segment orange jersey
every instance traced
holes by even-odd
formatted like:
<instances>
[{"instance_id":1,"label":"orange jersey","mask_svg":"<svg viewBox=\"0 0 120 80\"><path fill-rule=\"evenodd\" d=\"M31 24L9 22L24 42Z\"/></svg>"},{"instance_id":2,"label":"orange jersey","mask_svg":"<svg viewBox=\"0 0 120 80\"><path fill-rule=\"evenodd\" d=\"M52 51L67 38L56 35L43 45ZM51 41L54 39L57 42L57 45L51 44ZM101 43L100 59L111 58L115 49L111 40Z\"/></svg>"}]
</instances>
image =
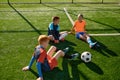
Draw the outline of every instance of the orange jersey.
<instances>
[{"instance_id":1,"label":"orange jersey","mask_svg":"<svg viewBox=\"0 0 120 80\"><path fill-rule=\"evenodd\" d=\"M85 32L85 27L86 23L83 19L81 23L79 20L76 20L74 24L74 28L75 32Z\"/></svg>"}]
</instances>

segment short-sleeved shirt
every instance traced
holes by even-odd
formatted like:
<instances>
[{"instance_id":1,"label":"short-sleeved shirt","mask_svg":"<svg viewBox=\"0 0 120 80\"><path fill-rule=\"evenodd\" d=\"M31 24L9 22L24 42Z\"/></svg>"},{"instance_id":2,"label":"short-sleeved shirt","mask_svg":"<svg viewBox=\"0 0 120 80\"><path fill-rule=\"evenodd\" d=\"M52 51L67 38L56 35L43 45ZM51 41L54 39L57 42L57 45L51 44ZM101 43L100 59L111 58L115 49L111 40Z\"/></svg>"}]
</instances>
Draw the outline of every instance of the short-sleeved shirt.
<instances>
[{"instance_id":1,"label":"short-sleeved shirt","mask_svg":"<svg viewBox=\"0 0 120 80\"><path fill-rule=\"evenodd\" d=\"M78 20L77 19L74 23L74 28L75 32L85 32L85 27L86 23L83 19L81 22Z\"/></svg>"}]
</instances>

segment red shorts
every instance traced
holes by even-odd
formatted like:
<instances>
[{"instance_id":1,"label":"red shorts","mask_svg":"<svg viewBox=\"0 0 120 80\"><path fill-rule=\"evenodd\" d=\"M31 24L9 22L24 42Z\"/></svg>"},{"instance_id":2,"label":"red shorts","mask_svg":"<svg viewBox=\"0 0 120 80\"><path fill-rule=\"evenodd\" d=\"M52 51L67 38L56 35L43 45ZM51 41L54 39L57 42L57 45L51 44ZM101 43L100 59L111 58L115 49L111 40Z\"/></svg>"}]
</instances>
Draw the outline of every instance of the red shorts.
<instances>
[{"instance_id":1,"label":"red shorts","mask_svg":"<svg viewBox=\"0 0 120 80\"><path fill-rule=\"evenodd\" d=\"M51 57L48 55L47 54L47 59L50 67L52 71L53 68L57 67L58 63L58 62L55 58Z\"/></svg>"}]
</instances>

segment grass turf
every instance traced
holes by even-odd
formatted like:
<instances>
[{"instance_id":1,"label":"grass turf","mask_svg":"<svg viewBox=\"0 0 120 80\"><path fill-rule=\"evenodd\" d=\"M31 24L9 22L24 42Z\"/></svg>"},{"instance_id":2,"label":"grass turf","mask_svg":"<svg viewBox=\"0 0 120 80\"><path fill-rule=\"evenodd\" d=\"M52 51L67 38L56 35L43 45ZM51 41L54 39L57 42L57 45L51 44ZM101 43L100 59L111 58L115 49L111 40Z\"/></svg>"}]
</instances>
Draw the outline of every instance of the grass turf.
<instances>
[{"instance_id":1,"label":"grass turf","mask_svg":"<svg viewBox=\"0 0 120 80\"><path fill-rule=\"evenodd\" d=\"M27 65L28 64L35 46L37 45L37 37L41 34L47 34L47 29L48 25L51 21L51 17L55 15L60 16L61 18L60 22L61 30L70 30L71 26L71 25L67 17L63 11L63 8L66 7L74 20L76 19L78 13L82 13L85 15L85 19L87 22L87 29L89 33L108 33L115 32L113 33L120 32L119 22L120 20L119 18L120 14L119 4L106 4L108 5L100 4L68 4L55 4L51 5L47 4L17 5L15 4L11 6L7 4L1 4L0 7L0 71L1 71L0 75L0 79L3 80L34 80L36 79L36 75L37 69L36 71L35 62L34 64L31 71L26 72L22 72L21 69L22 67ZM83 63L82 61L78 59L79 60L70 61L66 59L59 59L59 63L58 68L57 68L50 72L44 73L44 79L47 80L119 80L120 69L119 65L120 57L120 51L119 47L120 43L120 36L98 37L92 37L102 45L102 49L99 49L95 50L89 49L88 44L85 43L79 40L75 39L74 35L70 35L66 37L66 41L57 45L55 45L61 49L62 49L68 46L71 48L69 54L75 53L77 52L81 54L84 51L90 51L92 54L92 62L87 64Z\"/></svg>"}]
</instances>

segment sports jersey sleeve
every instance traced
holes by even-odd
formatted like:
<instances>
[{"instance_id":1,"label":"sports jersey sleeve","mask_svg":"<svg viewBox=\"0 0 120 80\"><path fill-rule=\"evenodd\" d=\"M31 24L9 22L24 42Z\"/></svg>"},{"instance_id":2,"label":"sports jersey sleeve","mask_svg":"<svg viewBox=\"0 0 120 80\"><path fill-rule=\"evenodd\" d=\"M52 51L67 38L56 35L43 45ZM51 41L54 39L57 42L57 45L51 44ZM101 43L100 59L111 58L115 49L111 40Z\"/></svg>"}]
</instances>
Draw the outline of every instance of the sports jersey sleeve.
<instances>
[{"instance_id":1,"label":"sports jersey sleeve","mask_svg":"<svg viewBox=\"0 0 120 80\"><path fill-rule=\"evenodd\" d=\"M50 23L49 25L49 29L52 30L53 30L53 23Z\"/></svg>"},{"instance_id":2,"label":"sports jersey sleeve","mask_svg":"<svg viewBox=\"0 0 120 80\"><path fill-rule=\"evenodd\" d=\"M29 69L30 69L35 60L35 57L33 55L32 57L29 64Z\"/></svg>"},{"instance_id":3,"label":"sports jersey sleeve","mask_svg":"<svg viewBox=\"0 0 120 80\"><path fill-rule=\"evenodd\" d=\"M36 65L38 71L39 77L43 77L42 73L41 64L40 62L37 62Z\"/></svg>"},{"instance_id":4,"label":"sports jersey sleeve","mask_svg":"<svg viewBox=\"0 0 120 80\"><path fill-rule=\"evenodd\" d=\"M86 26L86 21L84 21L84 25Z\"/></svg>"}]
</instances>

